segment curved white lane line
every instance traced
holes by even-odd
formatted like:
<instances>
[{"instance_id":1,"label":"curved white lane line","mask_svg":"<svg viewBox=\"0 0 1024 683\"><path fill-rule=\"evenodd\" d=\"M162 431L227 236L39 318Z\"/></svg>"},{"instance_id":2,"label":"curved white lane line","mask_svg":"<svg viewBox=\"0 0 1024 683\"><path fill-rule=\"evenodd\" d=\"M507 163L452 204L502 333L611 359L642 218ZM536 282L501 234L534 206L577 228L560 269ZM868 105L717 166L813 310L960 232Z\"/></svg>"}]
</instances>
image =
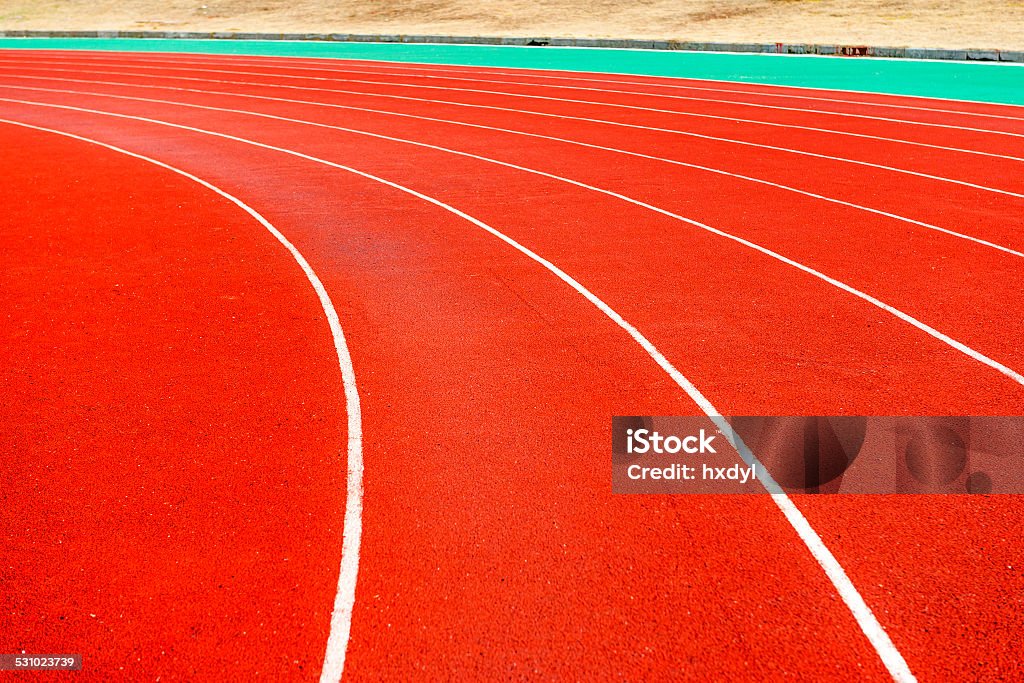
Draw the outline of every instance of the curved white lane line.
<instances>
[{"instance_id":1,"label":"curved white lane line","mask_svg":"<svg viewBox=\"0 0 1024 683\"><path fill-rule=\"evenodd\" d=\"M155 159L100 141L67 132L7 119L0 118L0 122L59 135L100 146L150 163L185 177L221 196L242 209L274 236L288 251L300 267L316 293L330 328L343 382L347 419L347 490L343 534L342 554L337 591L333 607L329 637L321 677L321 683L335 683L341 678L349 638L357 578L362 527L362 480L363 476L361 411L354 370L338 315L328 294L318 276L297 248L264 217L241 200L195 175Z\"/></svg>"},{"instance_id":2,"label":"curved white lane line","mask_svg":"<svg viewBox=\"0 0 1024 683\"><path fill-rule=\"evenodd\" d=\"M329 103L220 91L211 91L179 87L63 78L52 78L47 80L175 91L237 97L359 111L468 127L548 140L636 157L686 167L761 184L900 221L969 241L1019 257L1024 258L1024 253L980 238L907 217L763 179L692 163L558 137L490 126L397 112ZM36 91L91 95L174 105L264 117L263 113L168 100L127 96L105 93L22 86L0 85L4 87ZM342 131L373 136L371 132L339 126L328 126ZM267 117L293 121L300 121L266 114ZM454 151L447 148L438 148L447 151Z\"/></svg>"},{"instance_id":3,"label":"curved white lane line","mask_svg":"<svg viewBox=\"0 0 1024 683\"><path fill-rule=\"evenodd\" d=\"M810 267L763 246L700 222L616 192L591 185L565 177L470 153L410 140L309 121L242 110L230 110L191 104L196 108L217 110L348 132L453 154L552 179L615 198L701 229L743 245L800 270L859 298L889 313L973 359L993 369L1024 387L1024 376L999 362L954 339L908 314L887 304L872 296ZM391 184L387 181L346 166L291 150L214 131L138 116L72 106L4 98L0 101L36 106L64 109L147 122L188 130L278 151L346 170ZM127 99L146 101L146 98L123 97ZM168 101L169 104L182 106L182 103ZM396 185L404 191L415 192Z\"/></svg>"},{"instance_id":4,"label":"curved white lane line","mask_svg":"<svg viewBox=\"0 0 1024 683\"><path fill-rule=\"evenodd\" d=\"M37 68L40 70L81 74L111 75L170 80L183 80L210 83L293 89L298 90L390 98L514 112L523 114L548 115L543 112L474 104L350 90L288 85L271 83L178 76L168 76L109 70L102 71L77 69ZM1014 161L1024 163L1024 157L883 136L832 129L691 112L675 112L684 116L787 129L798 130L899 144ZM89 82L141 87L171 87L128 83L14 74L2 74L7 77L35 80L64 80L72 82ZM618 126L619 122L579 117L557 116ZM629 126L650 130L687 134L685 130L665 129L636 125ZM727 142L743 143L729 138L710 138ZM782 148L793 153L802 153L798 149Z\"/></svg>"},{"instance_id":5,"label":"curved white lane line","mask_svg":"<svg viewBox=\"0 0 1024 683\"><path fill-rule=\"evenodd\" d=\"M716 425L748 464L759 464L754 455L727 421L702 393L638 330L587 288L551 262L493 227L439 200L389 180L340 164L292 150L225 134L159 120L74 107L0 98L5 101L37 106L78 111L147 122L209 135L279 152L352 173L403 192L451 213L484 230L542 266L590 302L622 329L668 374ZM901 683L909 683L916 680L903 657L836 559L799 510L762 466L758 466L759 479L839 593L893 678ZM335 683L337 679L325 679L322 673L321 683Z\"/></svg>"},{"instance_id":6,"label":"curved white lane line","mask_svg":"<svg viewBox=\"0 0 1024 683\"><path fill-rule=\"evenodd\" d=\"M811 109L714 98L664 94L654 94L635 91L575 86L553 86L517 81L508 81L478 78L450 78L423 76L429 78L533 87L551 87L563 90L578 90L623 95L654 97L704 103L727 104L752 108L881 121L900 124L967 131L1024 138L1024 133L1020 133L958 125L817 109ZM609 102L602 102L493 90L367 80L348 78L308 76L235 70L141 64L136 63L132 66L142 69L219 73L305 80L365 84L395 87L416 88L497 95L620 108L625 109L679 115L700 116L696 113ZM354 73L370 73L376 75L407 78L409 74L380 71ZM52 68L18 65L19 69L44 70ZM325 70L334 73L349 73L349 70ZM76 64L72 62L58 60L52 63Z\"/></svg>"},{"instance_id":7,"label":"curved white lane line","mask_svg":"<svg viewBox=\"0 0 1024 683\"><path fill-rule=\"evenodd\" d=\"M677 83L657 83L572 76L555 76L528 72L498 71L474 71L467 69L430 69L418 67L405 67L397 62L381 68L398 71L403 75L447 79L447 76L425 75L410 72L424 71L428 74L441 73L461 73L476 77L456 80L468 80L481 81L479 75L490 75L594 83L609 83L622 85L724 93L763 97L771 97L860 106L907 110L1024 122L1024 114L1017 116L980 112L848 99L724 88L715 88ZM302 65L289 65L269 62L239 60L198 63L228 66L238 64L245 66L336 72L391 75L388 71L372 70L361 71L349 68L314 68ZM718 81L711 79L689 79L685 77L674 77L680 80L692 80L767 87L790 88L799 86L775 86L767 84L739 81ZM851 93L908 99L915 99L922 96L900 95L879 92L834 90L834 92ZM974 102L980 105L1020 108L1020 105ZM563 87L559 85L539 83L529 83L537 87ZM939 98L928 98L934 100L965 103L973 102L968 100L943 100ZM156 60L139 60L146 63L167 64ZM820 91L831 91L827 88L809 88ZM649 96L659 96L661 93L643 93ZM316 66L327 66L325 62L319 61ZM252 57L252 55L238 55L242 57Z\"/></svg>"},{"instance_id":8,"label":"curved white lane line","mask_svg":"<svg viewBox=\"0 0 1024 683\"><path fill-rule=\"evenodd\" d=\"M739 100L720 100L701 97L685 97L655 92L643 92L615 89L583 87L571 85L490 79L479 76L503 76L587 83L610 84L716 93L738 94L759 97L772 97L861 106L966 116L1024 122L1024 116L1013 116L918 106L859 101L847 99L763 92L724 88L715 88L681 84L659 84L617 80L574 77L564 77L503 71L490 71L482 74L464 70L431 70L406 68L397 64L370 70L362 69L298 65L285 65L239 59L219 62L199 62L216 66L229 66L234 65L278 69L335 73L414 77L437 80L449 80L519 85L531 87L569 89L712 102L726 102L740 105L761 106L756 103ZM155 60L132 60L132 63L163 65L168 63ZM801 109L793 111L844 114L820 109ZM470 74L466 77L433 74L438 72ZM1009 108L1015 105L1002 105Z\"/></svg>"},{"instance_id":9,"label":"curved white lane line","mask_svg":"<svg viewBox=\"0 0 1024 683\"><path fill-rule=\"evenodd\" d=\"M175 77L176 80L183 80L236 85L250 85L318 92L326 92L392 99L507 112L565 120L570 120L665 133L734 144L857 165L949 183L1009 196L1024 198L1024 194L942 176L848 158L704 134L676 129L670 129L585 117L557 114L512 108L379 93L275 84L267 84L186 77ZM945 147L923 143L886 138L887 141L1001 158L1016 161L1024 160L1021 158L958 148ZM68 78L4 74L9 78L37 80L76 81ZM93 72L148 78L161 78L156 76L126 72ZM821 128L820 132L835 132ZM51 71L74 71L55 69Z\"/></svg>"}]
</instances>

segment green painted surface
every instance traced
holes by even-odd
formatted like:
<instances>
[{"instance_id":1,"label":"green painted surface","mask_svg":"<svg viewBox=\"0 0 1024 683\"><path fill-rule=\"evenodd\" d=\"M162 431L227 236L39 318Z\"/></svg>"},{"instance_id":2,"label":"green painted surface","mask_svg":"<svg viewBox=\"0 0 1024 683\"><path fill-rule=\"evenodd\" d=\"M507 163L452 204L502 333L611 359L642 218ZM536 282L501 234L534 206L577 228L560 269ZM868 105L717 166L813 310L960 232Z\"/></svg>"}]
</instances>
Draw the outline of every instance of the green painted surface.
<instances>
[{"instance_id":1,"label":"green painted surface","mask_svg":"<svg viewBox=\"0 0 1024 683\"><path fill-rule=\"evenodd\" d=\"M0 38L0 48L76 49L262 55L379 60L422 63L583 71L681 77L938 97L1024 105L1024 64L880 59L758 54L737 54L589 48L533 47L385 43L309 42L238 40L47 38Z\"/></svg>"}]
</instances>

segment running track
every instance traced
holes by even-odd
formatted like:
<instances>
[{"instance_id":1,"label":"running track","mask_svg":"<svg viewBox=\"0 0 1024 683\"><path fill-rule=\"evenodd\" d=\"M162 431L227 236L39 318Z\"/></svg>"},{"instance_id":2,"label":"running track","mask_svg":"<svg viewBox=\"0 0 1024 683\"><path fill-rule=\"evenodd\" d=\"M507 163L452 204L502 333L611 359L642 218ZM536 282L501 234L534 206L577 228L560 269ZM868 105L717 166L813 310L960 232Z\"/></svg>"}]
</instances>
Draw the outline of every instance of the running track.
<instances>
[{"instance_id":1,"label":"running track","mask_svg":"<svg viewBox=\"0 0 1024 683\"><path fill-rule=\"evenodd\" d=\"M608 424L613 414L1019 414L1024 396L1024 107L675 79L316 59L0 50L4 388L0 651L83 652L86 679L360 679L642 680L715 679L1017 680L1024 678L1020 503L1016 496L612 497L608 477Z\"/></svg>"}]
</instances>

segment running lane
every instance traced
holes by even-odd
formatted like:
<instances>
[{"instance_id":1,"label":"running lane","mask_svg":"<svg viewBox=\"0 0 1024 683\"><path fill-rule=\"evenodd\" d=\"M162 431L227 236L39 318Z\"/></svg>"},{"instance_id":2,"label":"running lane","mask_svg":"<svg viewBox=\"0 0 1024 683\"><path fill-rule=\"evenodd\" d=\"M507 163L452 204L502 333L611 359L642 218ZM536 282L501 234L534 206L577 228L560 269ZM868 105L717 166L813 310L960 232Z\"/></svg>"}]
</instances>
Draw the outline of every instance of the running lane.
<instances>
[{"instance_id":1,"label":"running lane","mask_svg":"<svg viewBox=\"0 0 1024 683\"><path fill-rule=\"evenodd\" d=\"M633 343L585 300L565 296L558 281L492 237L430 205L363 180L236 145L214 144L143 126L46 115L49 125L136 148L194 172L250 202L295 239L339 304L354 358L365 415L366 454L365 533L347 676L365 679L425 677L735 677L744 672L812 678L856 670L876 679L885 675L880 662L792 529L767 498L706 500L694 507L673 499L615 498L604 492L604 467L593 456L607 446L607 416L633 406L648 412L693 412L694 406ZM112 658L140 657L140 671L190 678L175 659L153 665L129 640L112 648ZM262 613L241 616L282 634L277 618ZM138 636L144 647L161 647L161 636ZM722 544L738 524L755 530ZM218 514L233 502L212 500L205 509ZM4 109L4 115L30 120L31 112ZM304 615L327 625L323 608ZM332 367L312 357L310 371ZM338 558L315 545L305 552ZM168 617L156 611L147 618L166 624ZM260 579L250 590L275 589ZM99 678L112 669L97 665Z\"/></svg>"},{"instance_id":2,"label":"running lane","mask_svg":"<svg viewBox=\"0 0 1024 683\"><path fill-rule=\"evenodd\" d=\"M1017 411L1020 387L1002 385L967 358L945 357L913 331L889 329L892 319L874 319L827 288L812 288L783 269L769 268L732 247L676 235L681 226L652 216L549 183L523 180L519 174L434 153L413 152L397 144L359 142L356 136L334 133L310 143L308 127L248 120L238 115L181 112L173 106L117 103L62 94L54 100L219 128L355 163L412 184L510 229L597 283L625 309L634 298L628 317L657 332L657 341L676 358L685 358L717 404L732 412L832 412L846 409L864 412ZM966 661L983 660L987 677L1013 676L1014 639L976 636L1012 631L1018 617L1005 596L1019 595L1020 580L1013 572L1013 499L999 499L990 505L961 502L914 500L917 519L954 517L963 524L944 525L942 542L930 542L935 529L918 521L908 523L895 503L873 498L867 504L851 503L840 519L835 505L805 501L828 538L899 644L910 644L908 659L918 673L961 675ZM960 288L914 268L914 252L899 254L899 240L885 236L891 225L847 222L856 240L837 233L830 248L840 260L826 260L828 248L815 252L814 230L793 231L815 208L792 207L794 223L759 223L759 236L784 241L777 243L804 250L799 258L829 265L863 263L864 283L899 294L901 282L912 288L904 302L947 307L949 315L935 320L983 338L999 308L989 303L968 316L956 316ZM698 186L685 176L669 176L659 183L650 182L655 166L623 166L608 175L609 162L581 155L574 169L569 156L554 158L546 168L594 182L611 180L618 191L647 190L646 200L659 204L677 197L673 189ZM1017 289L996 275L1016 276L1020 269L946 237L925 245L932 264L948 257L967 270L981 298L1013 296ZM447 134L449 145L478 152L490 144L505 158L535 162L552 157L549 148L439 132L425 128L399 131L378 121L376 130L417 134L433 141ZM673 251L677 258L653 257L640 268L634 259L610 258L610 249L634 244L648 245L647 252ZM749 216L791 204L787 200L754 195L742 215ZM988 351L1011 363L1020 357L1011 341L991 334ZM1003 218L1014 214L1000 199L991 205L1004 236L1013 233ZM943 633L954 646L937 653L929 646L927 633ZM970 576L941 565L944 554L973 569ZM730 205L743 206L742 191L722 184ZM720 287L719 297L701 309L699 302L708 295L706 282ZM446 168L441 178L421 178L421 168ZM133 139L148 140L156 135L142 126ZM711 329L716 333L700 340L688 332ZM887 534L887 554L878 550L880 534ZM602 444L580 444L598 457ZM776 296L764 297L764 281L771 282ZM877 250L864 250L871 239L882 240ZM680 272L692 279L688 286L675 281ZM396 578L393 593L400 593L406 580ZM671 208L697 205L696 198ZM695 253L710 262L693 264ZM957 207L948 204L945 213L956 215ZM956 600L938 600L944 594L959 596ZM969 196L960 207L977 203ZM716 226L728 216L713 216ZM439 666L430 656L424 666ZM49 99L36 93L22 97ZM643 395L642 380L634 389ZM504 201L510 187L517 192Z\"/></svg>"},{"instance_id":3,"label":"running lane","mask_svg":"<svg viewBox=\"0 0 1024 683\"><path fill-rule=\"evenodd\" d=\"M319 673L337 579L345 498L345 417L340 375L328 325L313 290L289 254L259 224L228 201L191 181L149 163L67 138L4 124L0 126L3 166L0 288L5 296L0 373L6 396L0 422L3 439L2 475L0 637L5 652L82 653L89 678L217 679L229 670L241 678L280 678Z\"/></svg>"},{"instance_id":4,"label":"running lane","mask_svg":"<svg viewBox=\"0 0 1024 683\"><path fill-rule=\"evenodd\" d=\"M529 676L629 677L734 676L743 671L786 672L808 678L856 669L882 677L881 665L793 531L767 498L708 500L693 508L671 499L614 498L602 492L606 475L594 456L607 445L607 416L633 405L649 412L689 412L695 408L652 362L587 302L564 294L558 282L495 239L430 207L389 192L379 195L368 183L268 154L200 144L144 126L50 117L49 124L158 151L260 206L273 223L288 229L343 307L365 410L366 457L365 536L348 670L355 677L503 676L523 671ZM722 545L738 523L756 531Z\"/></svg>"},{"instance_id":5,"label":"running lane","mask_svg":"<svg viewBox=\"0 0 1024 683\"><path fill-rule=\"evenodd\" d=\"M181 56L170 62L132 55L115 58L82 58L71 53L29 60L19 51L5 51L0 64L30 73L44 70L120 74L128 70L151 78L198 77L223 81L242 81L296 88L345 89L377 97L392 96L461 101L470 104L485 105L499 97L514 106L557 114L583 110L598 118L612 117L628 122L652 125L717 126L722 130L727 121L753 122L752 131L772 136L777 128L831 130L836 134L859 135L862 142L899 123L904 137L923 143L943 145L955 134L961 146L967 143L999 153L1024 133L1024 121L1017 106L971 103L946 103L946 108L936 107L934 100L892 96L877 96L881 101L863 103L845 98L855 95L805 97L802 90L775 89L773 100L766 93L734 92L729 88L708 83L690 90L644 87L576 79L553 84L548 76L456 72L451 76L437 70L428 75L396 66L369 70L363 63L341 62L332 67L306 65L305 60L278 60L274 63L241 61L213 62L194 56ZM999 131L1007 139L994 141L986 132Z\"/></svg>"},{"instance_id":6,"label":"running lane","mask_svg":"<svg viewBox=\"0 0 1024 683\"><path fill-rule=\"evenodd\" d=\"M74 92L75 101L126 113L155 112L195 126L222 116L232 121L226 131L242 125L251 130L288 130L300 137L299 147L311 153L317 151L302 143L303 129L338 136L361 148L365 160L382 148L408 172L410 159L421 159L412 169L428 164L452 164L478 169L464 176L479 185L476 175L500 172L497 164L482 164L464 155L471 154L563 176L613 191L749 239L866 291L1013 369L1024 364L1016 339L1024 333L1015 310L1024 291L1023 248L1016 225L1024 200L967 188L952 193L940 181L912 178L917 194L899 195L900 210L909 215L928 191L942 221L924 226L908 216L878 214L865 207L826 201L830 195L814 196L723 172L713 172L723 155L702 161L712 166L696 168L545 139L527 138L510 133L364 112L171 91L163 94L199 107L180 107L168 102L150 102L153 92L121 87L106 88L114 97L85 98L81 90ZM481 206L467 204L477 213L503 209L491 199L499 189L483 193ZM53 102L66 102L69 94L21 89L25 96L44 97ZM860 201L873 202L874 186L866 178L858 179ZM531 203L546 215L560 214L560 197L543 209L538 198ZM954 397L954 407L967 387L929 392ZM772 166L760 159L752 172L770 178ZM427 192L447 192L451 188L434 188L425 177L414 179ZM834 178L837 164L823 164L820 177ZM248 107L261 116L232 115L235 107ZM823 357L834 353L831 340L822 335ZM668 233L694 231L694 226L678 222ZM655 300L672 287L658 284L649 295ZM779 368L784 375L770 385L792 383L788 369ZM432 153L424 144L453 150L445 155ZM639 211L631 223L650 219L651 211ZM622 202L613 198L605 212L617 211ZM802 338L791 343L809 349L814 342ZM379 137L354 135L348 129L371 132ZM605 220L597 213L586 221L596 225ZM635 277L623 285L639 292ZM416 143L399 145L381 135ZM317 128L281 118L322 124ZM510 173L508 182L518 182L519 173ZM774 206L787 206L787 212L770 211ZM969 238L990 240L989 245L972 242ZM390 167L379 167L381 174L393 173ZM1019 250L1014 255L995 247ZM1005 162L992 160L993 169ZM681 246L666 247L686 253ZM968 204L971 212L957 211ZM939 231L960 231L957 236ZM643 259L658 258L644 252Z\"/></svg>"},{"instance_id":7,"label":"running lane","mask_svg":"<svg viewBox=\"0 0 1024 683\"><path fill-rule=\"evenodd\" d=\"M735 118L722 111L695 115L694 106L677 108L677 112L609 107L598 102L572 100L571 93L549 92L540 99L510 95L507 90L483 94L466 82L442 89L410 89L400 82L377 84L350 81L344 72L310 79L290 74L287 78L250 69L170 69L129 63L97 69L88 62L23 63L0 67L14 83L31 84L32 77L133 83L153 89L154 84L284 98L314 100L487 125L504 125L534 133L556 135L570 126L575 139L603 145L610 140L630 150L693 160L712 159L723 170L750 172L812 191L825 191L839 198L855 202L866 195L878 209L894 210L900 196L921 196L913 213L920 220L936 220L941 209L921 187L921 173L949 177L960 182L940 187L939 202L945 191L959 192L964 182L1024 194L1020 171L1024 161L1024 139L1019 132L1008 135L1000 129L1021 122L1007 115L989 119L948 114L938 127L922 127L897 117L913 117L916 110L896 110L893 117L850 119L862 126L860 132L839 130L847 119L804 112L814 120L788 121L785 116L794 112L755 109ZM847 160L825 176L814 172L818 167L835 165L835 160ZM970 215L967 204L961 203L957 210ZM764 120L766 111L783 117ZM993 163L1005 170L993 175Z\"/></svg>"}]
</instances>

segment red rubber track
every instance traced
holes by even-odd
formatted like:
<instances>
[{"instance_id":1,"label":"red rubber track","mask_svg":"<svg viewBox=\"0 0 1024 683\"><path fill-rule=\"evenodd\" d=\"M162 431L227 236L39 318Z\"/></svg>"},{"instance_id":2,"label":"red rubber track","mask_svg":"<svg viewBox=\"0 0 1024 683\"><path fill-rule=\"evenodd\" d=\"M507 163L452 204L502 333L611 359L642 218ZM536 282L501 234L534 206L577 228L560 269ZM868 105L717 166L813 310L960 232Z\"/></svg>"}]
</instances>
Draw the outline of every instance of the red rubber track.
<instances>
[{"instance_id":1,"label":"red rubber track","mask_svg":"<svg viewBox=\"0 0 1024 683\"><path fill-rule=\"evenodd\" d=\"M3 377L7 408L0 416L4 441L2 640L6 652L84 652L88 671L97 677L150 677L153 672L175 672L182 678L214 678L229 668L242 677L296 670L319 672L339 560L344 492L344 416L338 377L319 369L336 362L323 314L302 273L281 257L279 244L232 205L184 178L123 155L83 148L80 142L5 125L0 128L5 167L2 287L6 302Z\"/></svg>"},{"instance_id":2,"label":"red rubber track","mask_svg":"<svg viewBox=\"0 0 1024 683\"><path fill-rule=\"evenodd\" d=\"M346 678L886 678L881 662L817 564L769 498L616 497L607 490L607 422L611 414L686 414L698 409L620 329L548 272L463 219L378 183L278 152L154 123L0 100L0 117L103 140L194 173L255 207L303 252L336 302L351 349L365 417L364 535ZM79 142L3 125L10 228L5 231L5 287L26 312L8 317L12 391L10 479L35 472L32 486L8 488L5 523L15 556L4 562L7 648L53 649L79 642L98 678L120 667L186 680L244 657L247 672L318 676L336 578L344 497L344 411L326 323L300 270L251 217L171 173ZM448 152L272 118L101 95L170 100L342 126L469 152L610 189L753 241L870 294L1016 371L1021 371L1021 257L918 226L733 177L539 138L369 112L138 85L213 90L368 107L593 142L762 178L930 223L1020 250L1021 197L835 160L651 131L513 112L280 87L344 88L658 126L852 158L1020 193L1019 161L785 128L489 94L403 88L417 76L355 76L380 85L285 79L281 75L325 77L323 60L8 53L0 61L0 97L142 116L251 139L358 168L440 199L506 233L564 269L636 326L725 414L1018 414L1024 387L890 314L797 269L691 225L585 188ZM801 497L797 502L921 680L1021 677L1018 497ZM1024 137L885 121L545 87L545 95L735 116L1024 156ZM1009 132L1023 129L1018 108L842 93L844 99L975 112L946 114L835 103L820 108ZM481 75L470 87L535 94L533 86L487 85L485 78L526 81L552 75L489 76L494 70L455 69ZM126 311L110 280L129 279L146 304ZM832 96L811 91L701 83L752 92ZM393 65L340 62L342 69L396 71ZM120 81L137 85L72 84L39 77ZM206 68L264 71L266 76L206 73ZM258 86L203 83L181 77L259 82ZM592 76L662 86L667 79ZM212 589L230 574L233 592Z\"/></svg>"}]
</instances>

